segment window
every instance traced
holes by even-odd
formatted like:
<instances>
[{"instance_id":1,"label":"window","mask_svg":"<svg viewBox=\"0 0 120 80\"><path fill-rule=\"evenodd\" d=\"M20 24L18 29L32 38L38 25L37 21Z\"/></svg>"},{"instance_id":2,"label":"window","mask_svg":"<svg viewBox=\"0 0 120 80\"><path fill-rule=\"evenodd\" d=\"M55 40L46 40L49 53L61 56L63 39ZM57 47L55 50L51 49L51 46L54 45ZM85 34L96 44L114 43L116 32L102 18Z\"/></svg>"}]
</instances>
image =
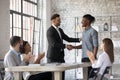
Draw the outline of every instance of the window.
<instances>
[{"instance_id":1,"label":"window","mask_svg":"<svg viewBox=\"0 0 120 80\"><path fill-rule=\"evenodd\" d=\"M14 35L19 36L21 36L23 39L24 40L28 41L30 44L32 48L32 53L36 53L35 54L39 52L39 48L40 42L39 43L40 39L39 41L40 29L41 21L39 17L38 16L38 5L37 0L10 0L10 37Z\"/></svg>"}]
</instances>

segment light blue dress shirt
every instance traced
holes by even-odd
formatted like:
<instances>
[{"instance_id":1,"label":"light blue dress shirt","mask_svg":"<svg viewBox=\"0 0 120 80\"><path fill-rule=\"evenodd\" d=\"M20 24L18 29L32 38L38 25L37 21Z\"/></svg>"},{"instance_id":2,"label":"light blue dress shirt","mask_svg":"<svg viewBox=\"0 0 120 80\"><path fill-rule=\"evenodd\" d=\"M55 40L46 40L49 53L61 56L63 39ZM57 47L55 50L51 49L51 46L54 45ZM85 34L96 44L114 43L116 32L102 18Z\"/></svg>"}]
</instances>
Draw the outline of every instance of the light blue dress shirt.
<instances>
[{"instance_id":1,"label":"light blue dress shirt","mask_svg":"<svg viewBox=\"0 0 120 80\"><path fill-rule=\"evenodd\" d=\"M98 45L98 33L94 28L90 27L86 29L85 29L82 34L82 58L88 58L87 53L88 49L89 50L93 52L94 48L94 47L98 47L99 43Z\"/></svg>"},{"instance_id":2,"label":"light blue dress shirt","mask_svg":"<svg viewBox=\"0 0 120 80\"><path fill-rule=\"evenodd\" d=\"M4 67L10 67L14 66L27 65L26 62L22 61L21 63L20 53L14 50L15 49L10 49L6 54L4 60ZM4 80L14 80L13 73L14 72L5 72L5 75Z\"/></svg>"}]
</instances>

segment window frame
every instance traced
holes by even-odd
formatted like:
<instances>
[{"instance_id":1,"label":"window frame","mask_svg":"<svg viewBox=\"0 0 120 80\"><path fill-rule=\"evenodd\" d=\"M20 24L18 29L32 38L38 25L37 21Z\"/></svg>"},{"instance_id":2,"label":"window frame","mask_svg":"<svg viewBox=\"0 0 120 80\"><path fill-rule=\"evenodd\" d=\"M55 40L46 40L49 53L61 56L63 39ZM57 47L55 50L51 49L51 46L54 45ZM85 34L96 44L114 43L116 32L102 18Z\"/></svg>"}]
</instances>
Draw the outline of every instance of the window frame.
<instances>
[{"instance_id":1,"label":"window frame","mask_svg":"<svg viewBox=\"0 0 120 80\"><path fill-rule=\"evenodd\" d=\"M34 38L35 34L35 30L34 30L36 26L35 25L35 20L36 20L40 21L40 23L41 23L41 19L38 17L38 4L38 0L37 1L37 2L35 2L28 0L21 0L21 11L19 12L20 11L11 10L10 8L10 16L12 16L11 19L12 17L12 21L10 21L12 25L12 26L10 24L10 30L11 30L12 27L12 33L11 31L9 32L13 34L11 34L12 37L14 34L13 35L14 31L14 26L15 28L14 23L14 16L12 15L16 14L21 16L21 35L20 33L22 39L23 37L23 29L24 31L23 26L23 16L31 18L31 17L35 19L34 20L33 23L34 21L33 32L33 38L31 48L32 46L32 54L34 50L34 45L38 44L36 45L38 45L38 52L37 50L38 54L40 50L40 27L39 28L39 33L38 31L39 35L39 39L38 37L39 41L39 43L36 43L34 41L35 36ZM37 11L36 9L37 14L36 12L37 16L24 13L23 12L23 1L25 1L32 4L32 5L36 5L37 7ZM40 26L42 25L40 24ZM36 54L37 54L37 53L36 52Z\"/></svg>"}]
</instances>

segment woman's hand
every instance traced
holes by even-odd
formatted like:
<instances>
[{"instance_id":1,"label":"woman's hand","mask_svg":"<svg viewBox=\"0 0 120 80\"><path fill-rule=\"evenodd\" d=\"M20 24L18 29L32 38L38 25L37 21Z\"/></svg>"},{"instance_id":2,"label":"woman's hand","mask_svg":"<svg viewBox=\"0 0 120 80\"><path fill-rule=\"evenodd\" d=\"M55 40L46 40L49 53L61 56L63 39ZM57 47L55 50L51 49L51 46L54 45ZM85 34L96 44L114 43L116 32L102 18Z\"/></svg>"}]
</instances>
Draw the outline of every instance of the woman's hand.
<instances>
[{"instance_id":1,"label":"woman's hand","mask_svg":"<svg viewBox=\"0 0 120 80\"><path fill-rule=\"evenodd\" d=\"M79 38L80 41L82 41L82 38Z\"/></svg>"},{"instance_id":2,"label":"woman's hand","mask_svg":"<svg viewBox=\"0 0 120 80\"><path fill-rule=\"evenodd\" d=\"M39 64L41 59L45 56L45 52L41 53L38 55L38 57L34 63L37 64Z\"/></svg>"},{"instance_id":3,"label":"woman's hand","mask_svg":"<svg viewBox=\"0 0 120 80\"><path fill-rule=\"evenodd\" d=\"M26 54L24 57L23 61L28 62L34 57L34 56L30 54Z\"/></svg>"},{"instance_id":4,"label":"woman's hand","mask_svg":"<svg viewBox=\"0 0 120 80\"><path fill-rule=\"evenodd\" d=\"M40 53L38 56L39 61L40 60L45 56L45 52L42 52L44 53Z\"/></svg>"},{"instance_id":5,"label":"woman's hand","mask_svg":"<svg viewBox=\"0 0 120 80\"><path fill-rule=\"evenodd\" d=\"M95 59L93 52L89 51L87 51L87 54L92 64L94 63Z\"/></svg>"}]
</instances>

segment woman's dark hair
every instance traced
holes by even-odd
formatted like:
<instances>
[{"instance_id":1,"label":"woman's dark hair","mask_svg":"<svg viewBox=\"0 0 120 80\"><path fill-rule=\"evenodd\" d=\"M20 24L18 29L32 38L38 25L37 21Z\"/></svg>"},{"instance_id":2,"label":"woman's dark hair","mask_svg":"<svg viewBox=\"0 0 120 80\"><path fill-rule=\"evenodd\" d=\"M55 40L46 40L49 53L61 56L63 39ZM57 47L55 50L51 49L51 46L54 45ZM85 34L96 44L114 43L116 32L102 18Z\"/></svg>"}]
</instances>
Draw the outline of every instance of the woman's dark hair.
<instances>
[{"instance_id":1,"label":"woman's dark hair","mask_svg":"<svg viewBox=\"0 0 120 80\"><path fill-rule=\"evenodd\" d=\"M108 55L112 64L114 61L114 46L112 40L108 38L104 38L103 40L104 48L105 51Z\"/></svg>"},{"instance_id":2,"label":"woman's dark hair","mask_svg":"<svg viewBox=\"0 0 120 80\"><path fill-rule=\"evenodd\" d=\"M95 17L91 16L93 15L87 14L82 17L85 18L89 20L91 22L89 23L94 23L95 21Z\"/></svg>"},{"instance_id":3,"label":"woman's dark hair","mask_svg":"<svg viewBox=\"0 0 120 80\"><path fill-rule=\"evenodd\" d=\"M25 51L25 47L28 42L27 41L23 41L23 45L20 46L20 53L23 53L24 55Z\"/></svg>"},{"instance_id":4,"label":"woman's dark hair","mask_svg":"<svg viewBox=\"0 0 120 80\"><path fill-rule=\"evenodd\" d=\"M20 43L21 39L21 37L17 36L12 36L10 39L10 44L12 47L16 46L17 43Z\"/></svg>"},{"instance_id":5,"label":"woman's dark hair","mask_svg":"<svg viewBox=\"0 0 120 80\"><path fill-rule=\"evenodd\" d=\"M60 17L60 15L58 14L54 14L51 16L51 20L55 19L56 17Z\"/></svg>"}]
</instances>

